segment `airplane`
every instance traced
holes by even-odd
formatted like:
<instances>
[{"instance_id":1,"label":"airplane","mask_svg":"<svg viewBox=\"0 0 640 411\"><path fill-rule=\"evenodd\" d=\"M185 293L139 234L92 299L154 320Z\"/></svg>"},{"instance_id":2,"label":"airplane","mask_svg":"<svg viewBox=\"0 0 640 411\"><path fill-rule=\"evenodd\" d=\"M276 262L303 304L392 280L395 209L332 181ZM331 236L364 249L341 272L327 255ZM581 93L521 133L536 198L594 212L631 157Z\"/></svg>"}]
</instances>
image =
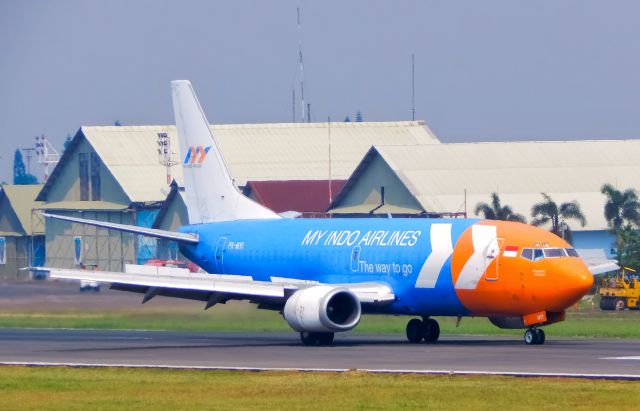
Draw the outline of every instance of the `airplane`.
<instances>
[{"instance_id":1,"label":"airplane","mask_svg":"<svg viewBox=\"0 0 640 411\"><path fill-rule=\"evenodd\" d=\"M286 219L245 196L237 189L190 82L180 80L171 82L175 118L183 161L184 183L189 225L170 231L43 213L47 217L178 242L180 253L203 269L205 273L113 272L55 268L45 268L53 278L106 282L114 289L143 294L143 303L158 295L203 301L206 309L229 300L249 300L260 308L279 311L292 329L298 332L303 345L332 344L336 333L355 329L364 314L387 314L411 316L406 327L406 338L413 343L436 343L441 329L433 316L486 317L497 327L524 329L524 342L531 346L545 343L543 326L564 320L566 309L576 303L593 287L593 275L572 246L558 236L539 228L515 222L473 219L387 218Z\"/></svg>"}]
</instances>

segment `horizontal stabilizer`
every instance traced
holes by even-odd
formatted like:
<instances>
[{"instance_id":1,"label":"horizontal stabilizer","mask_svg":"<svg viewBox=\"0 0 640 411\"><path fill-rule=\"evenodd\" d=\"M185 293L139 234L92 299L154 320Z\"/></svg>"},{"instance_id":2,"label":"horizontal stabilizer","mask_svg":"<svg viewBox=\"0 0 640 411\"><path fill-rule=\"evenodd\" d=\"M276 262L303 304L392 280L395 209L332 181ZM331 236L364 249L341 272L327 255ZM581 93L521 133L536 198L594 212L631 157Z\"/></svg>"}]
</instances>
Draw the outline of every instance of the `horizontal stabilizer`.
<instances>
[{"instance_id":1,"label":"horizontal stabilizer","mask_svg":"<svg viewBox=\"0 0 640 411\"><path fill-rule=\"evenodd\" d=\"M187 233L181 233L170 231L162 230L122 224L106 222L52 214L46 213L42 213L43 216L51 218L99 227L119 231L142 235L181 242L195 244L199 242L198 237L195 235Z\"/></svg>"}]
</instances>

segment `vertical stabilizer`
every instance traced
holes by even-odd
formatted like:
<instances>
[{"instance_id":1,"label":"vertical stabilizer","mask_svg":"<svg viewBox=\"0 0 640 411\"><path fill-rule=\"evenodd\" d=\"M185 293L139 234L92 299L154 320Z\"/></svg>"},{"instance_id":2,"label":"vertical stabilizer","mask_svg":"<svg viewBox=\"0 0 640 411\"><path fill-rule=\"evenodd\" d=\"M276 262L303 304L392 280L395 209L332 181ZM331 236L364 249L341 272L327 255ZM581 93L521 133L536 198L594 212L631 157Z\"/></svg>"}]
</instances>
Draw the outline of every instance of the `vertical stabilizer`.
<instances>
[{"instance_id":1,"label":"vertical stabilizer","mask_svg":"<svg viewBox=\"0 0 640 411\"><path fill-rule=\"evenodd\" d=\"M261 219L280 218L277 214L248 198L238 191L233 182L229 171L211 131L207 120L189 81L180 80L171 82L175 118L180 145L187 207L190 224L247 219Z\"/></svg>"}]
</instances>

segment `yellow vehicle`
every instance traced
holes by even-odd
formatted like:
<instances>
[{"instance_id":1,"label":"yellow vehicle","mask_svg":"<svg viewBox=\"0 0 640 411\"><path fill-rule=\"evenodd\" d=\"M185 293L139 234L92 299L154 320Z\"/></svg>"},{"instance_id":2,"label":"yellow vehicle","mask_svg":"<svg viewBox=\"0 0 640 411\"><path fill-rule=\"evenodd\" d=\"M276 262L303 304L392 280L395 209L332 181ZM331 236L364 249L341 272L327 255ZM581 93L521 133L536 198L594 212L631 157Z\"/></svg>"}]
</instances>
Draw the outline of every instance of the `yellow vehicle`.
<instances>
[{"instance_id":1,"label":"yellow vehicle","mask_svg":"<svg viewBox=\"0 0 640 411\"><path fill-rule=\"evenodd\" d=\"M598 292L601 297L600 306L601 310L613 310L620 311L626 308L635 310L639 308L638 303L640 296L640 281L635 273L636 271L627 267L623 267L614 277L602 279Z\"/></svg>"}]
</instances>

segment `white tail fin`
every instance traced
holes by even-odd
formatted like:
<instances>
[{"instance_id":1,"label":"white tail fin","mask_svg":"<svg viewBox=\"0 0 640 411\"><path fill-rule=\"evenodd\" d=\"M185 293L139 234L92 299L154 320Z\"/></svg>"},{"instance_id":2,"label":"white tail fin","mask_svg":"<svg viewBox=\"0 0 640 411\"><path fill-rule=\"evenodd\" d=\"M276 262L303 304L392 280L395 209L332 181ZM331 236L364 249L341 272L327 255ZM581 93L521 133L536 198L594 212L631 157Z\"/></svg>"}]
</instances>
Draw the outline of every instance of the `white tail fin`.
<instances>
[{"instance_id":1,"label":"white tail fin","mask_svg":"<svg viewBox=\"0 0 640 411\"><path fill-rule=\"evenodd\" d=\"M190 224L247 219L263 219L280 218L277 214L248 198L238 191L233 182L229 171L211 131L207 120L189 81L181 80L171 82L175 118L181 150L188 217Z\"/></svg>"}]
</instances>

